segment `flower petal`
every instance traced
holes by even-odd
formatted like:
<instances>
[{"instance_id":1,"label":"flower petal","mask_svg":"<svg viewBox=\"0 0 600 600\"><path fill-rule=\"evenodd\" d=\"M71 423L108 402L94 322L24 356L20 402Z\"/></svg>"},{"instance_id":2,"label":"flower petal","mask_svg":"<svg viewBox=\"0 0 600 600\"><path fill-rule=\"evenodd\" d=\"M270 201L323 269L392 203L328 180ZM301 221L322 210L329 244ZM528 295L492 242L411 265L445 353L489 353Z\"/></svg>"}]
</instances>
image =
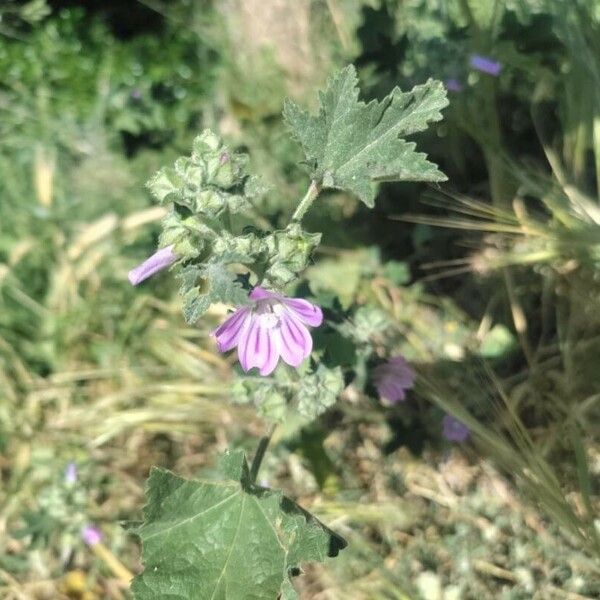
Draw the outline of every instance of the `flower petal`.
<instances>
[{"instance_id":1,"label":"flower petal","mask_svg":"<svg viewBox=\"0 0 600 600\"><path fill-rule=\"evenodd\" d=\"M321 308L304 299L298 298L286 298L282 301L289 309L293 310L297 317L305 324L311 326L316 327L321 325L323 320L323 316Z\"/></svg>"},{"instance_id":2,"label":"flower petal","mask_svg":"<svg viewBox=\"0 0 600 600\"><path fill-rule=\"evenodd\" d=\"M260 373L264 376L269 374L275 369L279 356L278 346L274 334L275 330L268 326L267 322L259 316L255 316L253 326L249 331L244 350L244 362L243 366L245 370L249 370L255 367L259 368Z\"/></svg>"},{"instance_id":3,"label":"flower petal","mask_svg":"<svg viewBox=\"0 0 600 600\"><path fill-rule=\"evenodd\" d=\"M276 330L269 330L267 336L267 351L265 359L259 371L261 376L269 376L274 370L278 363L280 355L279 344L280 336L278 335Z\"/></svg>"},{"instance_id":4,"label":"flower petal","mask_svg":"<svg viewBox=\"0 0 600 600\"><path fill-rule=\"evenodd\" d=\"M213 332L216 339L219 351L224 352L231 350L237 344L243 327L249 315L249 308L240 308L233 313L230 317Z\"/></svg>"},{"instance_id":5,"label":"flower petal","mask_svg":"<svg viewBox=\"0 0 600 600\"><path fill-rule=\"evenodd\" d=\"M131 284L135 286L160 271L172 265L179 257L173 251L173 245L160 249L143 262L128 273L128 278Z\"/></svg>"},{"instance_id":6,"label":"flower petal","mask_svg":"<svg viewBox=\"0 0 600 600\"><path fill-rule=\"evenodd\" d=\"M395 378L400 385L406 388L410 388L414 385L415 377L415 372L411 369L400 369L393 374Z\"/></svg>"},{"instance_id":7,"label":"flower petal","mask_svg":"<svg viewBox=\"0 0 600 600\"><path fill-rule=\"evenodd\" d=\"M448 441L462 442L466 441L470 435L470 430L466 425L454 417L448 414L444 416L442 421L443 431L443 435Z\"/></svg>"},{"instance_id":8,"label":"flower petal","mask_svg":"<svg viewBox=\"0 0 600 600\"><path fill-rule=\"evenodd\" d=\"M250 292L249 297L252 301L257 301L269 298L280 298L276 293L268 291L263 288L257 286Z\"/></svg>"},{"instance_id":9,"label":"flower petal","mask_svg":"<svg viewBox=\"0 0 600 600\"><path fill-rule=\"evenodd\" d=\"M312 339L306 327L290 312L287 311L282 314L280 319L279 338L280 345L279 350L284 361L291 366L295 367L299 366L304 359L309 356L312 350Z\"/></svg>"},{"instance_id":10,"label":"flower petal","mask_svg":"<svg viewBox=\"0 0 600 600\"><path fill-rule=\"evenodd\" d=\"M415 372L403 356L397 355L384 362L373 369L373 380L381 399L393 403L406 399L406 390L410 389L413 385L415 380Z\"/></svg>"},{"instance_id":11,"label":"flower petal","mask_svg":"<svg viewBox=\"0 0 600 600\"><path fill-rule=\"evenodd\" d=\"M252 354L252 347L256 345L258 322L253 314L249 319L247 319L240 333L238 341L238 358L243 370L246 372L252 368L251 360Z\"/></svg>"},{"instance_id":12,"label":"flower petal","mask_svg":"<svg viewBox=\"0 0 600 600\"><path fill-rule=\"evenodd\" d=\"M381 399L385 400L391 403L393 403L404 400L406 396L405 391L403 388L390 381L385 381L376 386Z\"/></svg>"}]
</instances>

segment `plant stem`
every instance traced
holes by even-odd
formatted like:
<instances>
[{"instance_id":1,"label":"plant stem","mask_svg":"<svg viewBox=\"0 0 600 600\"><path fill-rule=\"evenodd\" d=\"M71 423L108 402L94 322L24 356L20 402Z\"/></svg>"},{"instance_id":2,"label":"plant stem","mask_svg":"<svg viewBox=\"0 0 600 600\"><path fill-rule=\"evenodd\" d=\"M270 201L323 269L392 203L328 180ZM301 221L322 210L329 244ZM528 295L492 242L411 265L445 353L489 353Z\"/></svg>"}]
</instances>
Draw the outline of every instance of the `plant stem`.
<instances>
[{"instance_id":1,"label":"plant stem","mask_svg":"<svg viewBox=\"0 0 600 600\"><path fill-rule=\"evenodd\" d=\"M296 222L301 221L305 214L319 194L321 190L320 186L317 182L313 180L310 185L305 195L297 207L292 216L292 222Z\"/></svg>"},{"instance_id":2,"label":"plant stem","mask_svg":"<svg viewBox=\"0 0 600 600\"><path fill-rule=\"evenodd\" d=\"M260 439L255 455L250 468L250 478L253 483L255 483L257 478L260 467L276 427L276 423L270 424L270 426L265 436Z\"/></svg>"},{"instance_id":3,"label":"plant stem","mask_svg":"<svg viewBox=\"0 0 600 600\"><path fill-rule=\"evenodd\" d=\"M122 582L126 584L130 583L134 576L108 548L101 543L98 543L91 546L91 549L106 565L118 578Z\"/></svg>"}]
</instances>

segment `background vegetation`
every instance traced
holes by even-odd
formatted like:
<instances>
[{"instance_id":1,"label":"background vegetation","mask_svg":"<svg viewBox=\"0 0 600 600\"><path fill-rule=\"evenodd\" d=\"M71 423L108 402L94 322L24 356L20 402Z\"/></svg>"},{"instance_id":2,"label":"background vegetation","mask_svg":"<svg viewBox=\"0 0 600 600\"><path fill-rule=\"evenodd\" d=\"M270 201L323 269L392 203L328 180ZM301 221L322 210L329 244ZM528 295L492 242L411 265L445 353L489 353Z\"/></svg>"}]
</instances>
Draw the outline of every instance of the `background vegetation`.
<instances>
[{"instance_id":1,"label":"background vegetation","mask_svg":"<svg viewBox=\"0 0 600 600\"><path fill-rule=\"evenodd\" d=\"M168 274L133 290L126 272L153 251L163 211L153 205L143 184L159 167L188 152L194 135L207 126L221 132L231 145L248 151L254 167L272 186L265 205L272 225L280 224L304 190L299 150L289 139L279 117L284 96L314 105L315 91L335 68L353 61L369 97L383 97L395 84L405 89L432 76L448 83L451 102L444 119L419 142L450 179L440 188L406 184L383 185L373 212L343 194L331 195L309 217L325 231L324 246L307 278L325 307L338 294L351 335L402 352L418 369L417 385L405 402L389 407L348 385L339 403L308 428L285 423L262 474L347 537L351 546L332 562L310 568L299 584L302 598L486 599L600 598L600 534L598 529L600 290L600 3L596 0L270 0L97 2L5 0L0 6L0 588L1 598L128 598L128 574L140 569L138 543L119 522L139 518L148 468L155 463L189 476L212 470L215 456L230 442L252 449L264 426L247 407L231 403L232 360L218 354L208 334L226 310L190 327L184 324L175 282ZM473 434L466 444L451 444L441 436L445 411L465 422ZM502 65L497 77L471 67L472 55L485 55ZM90 522L102 529L104 543L87 548L79 532ZM64 479L68 463L78 465L77 482ZM344 353L333 336L327 347Z\"/></svg>"}]
</instances>

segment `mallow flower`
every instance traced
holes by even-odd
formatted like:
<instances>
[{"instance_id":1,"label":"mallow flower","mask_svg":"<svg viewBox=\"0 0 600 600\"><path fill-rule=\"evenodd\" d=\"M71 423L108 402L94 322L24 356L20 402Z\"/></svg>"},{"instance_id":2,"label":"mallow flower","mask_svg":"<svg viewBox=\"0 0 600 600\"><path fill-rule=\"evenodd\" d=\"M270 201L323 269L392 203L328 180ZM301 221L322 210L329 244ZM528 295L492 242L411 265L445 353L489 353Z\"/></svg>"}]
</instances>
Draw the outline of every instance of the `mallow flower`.
<instances>
[{"instance_id":1,"label":"mallow flower","mask_svg":"<svg viewBox=\"0 0 600 600\"><path fill-rule=\"evenodd\" d=\"M394 403L404 400L406 396L406 390L412 388L415 378L415 373L404 357L400 355L396 355L383 364L377 366L373 371L373 379L381 400L390 403Z\"/></svg>"},{"instance_id":2,"label":"mallow flower","mask_svg":"<svg viewBox=\"0 0 600 600\"><path fill-rule=\"evenodd\" d=\"M237 347L239 361L244 371L248 371L254 367L258 368L261 375L266 376L273 372L280 358L290 366L297 367L311 354L313 342L307 326L316 327L322 324L323 317L321 308L301 298L289 298L256 286L249 295L250 305L240 307L220 326L213 333L220 351L225 352Z\"/></svg>"},{"instance_id":3,"label":"mallow flower","mask_svg":"<svg viewBox=\"0 0 600 600\"><path fill-rule=\"evenodd\" d=\"M96 527L92 525L87 525L81 529L81 536L85 544L89 546L93 546L96 545L102 541L102 532Z\"/></svg>"},{"instance_id":4,"label":"mallow flower","mask_svg":"<svg viewBox=\"0 0 600 600\"><path fill-rule=\"evenodd\" d=\"M449 441L458 442L463 442L467 440L470 435L470 430L465 424L451 415L446 414L442 421L442 431L443 437Z\"/></svg>"},{"instance_id":5,"label":"mallow flower","mask_svg":"<svg viewBox=\"0 0 600 600\"><path fill-rule=\"evenodd\" d=\"M179 257L173 251L173 246L171 245L157 251L142 263L130 271L129 270L128 278L131 284L135 286L148 278L172 265Z\"/></svg>"},{"instance_id":6,"label":"mallow flower","mask_svg":"<svg viewBox=\"0 0 600 600\"><path fill-rule=\"evenodd\" d=\"M502 64L488 57L476 54L470 55L469 63L472 68L490 75L497 77L500 73L502 69Z\"/></svg>"}]
</instances>

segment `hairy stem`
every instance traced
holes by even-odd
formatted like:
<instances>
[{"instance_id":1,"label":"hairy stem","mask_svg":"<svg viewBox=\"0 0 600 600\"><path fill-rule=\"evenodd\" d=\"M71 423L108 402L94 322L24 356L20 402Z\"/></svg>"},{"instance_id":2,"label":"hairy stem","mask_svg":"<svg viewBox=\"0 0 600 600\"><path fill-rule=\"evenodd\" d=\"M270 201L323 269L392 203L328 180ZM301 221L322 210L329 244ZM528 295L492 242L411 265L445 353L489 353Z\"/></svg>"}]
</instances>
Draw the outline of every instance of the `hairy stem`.
<instances>
[{"instance_id":1,"label":"hairy stem","mask_svg":"<svg viewBox=\"0 0 600 600\"><path fill-rule=\"evenodd\" d=\"M260 467L276 427L275 423L269 426L269 428L265 436L260 439L255 455L250 468L250 478L253 483L255 483L257 478Z\"/></svg>"},{"instance_id":2,"label":"hairy stem","mask_svg":"<svg viewBox=\"0 0 600 600\"><path fill-rule=\"evenodd\" d=\"M320 186L317 182L313 180L310 185L305 195L298 205L292 216L292 222L297 222L301 221L305 214L319 194L321 190Z\"/></svg>"}]
</instances>

